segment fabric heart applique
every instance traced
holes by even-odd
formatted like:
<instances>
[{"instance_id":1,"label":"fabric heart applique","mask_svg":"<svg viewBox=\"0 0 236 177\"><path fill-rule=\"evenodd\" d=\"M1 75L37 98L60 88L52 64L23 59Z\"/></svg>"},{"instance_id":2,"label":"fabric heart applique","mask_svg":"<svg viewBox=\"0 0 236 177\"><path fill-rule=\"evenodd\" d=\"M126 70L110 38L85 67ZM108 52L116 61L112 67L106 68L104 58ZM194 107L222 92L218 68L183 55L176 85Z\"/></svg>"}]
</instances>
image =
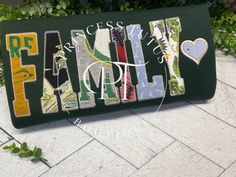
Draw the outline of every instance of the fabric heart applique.
<instances>
[{"instance_id":1,"label":"fabric heart applique","mask_svg":"<svg viewBox=\"0 0 236 177\"><path fill-rule=\"evenodd\" d=\"M199 65L199 64L206 53L208 49L208 44L206 40L202 38L199 38L194 41L188 40L184 41L181 45L181 50L183 54L192 60L197 64Z\"/></svg>"}]
</instances>

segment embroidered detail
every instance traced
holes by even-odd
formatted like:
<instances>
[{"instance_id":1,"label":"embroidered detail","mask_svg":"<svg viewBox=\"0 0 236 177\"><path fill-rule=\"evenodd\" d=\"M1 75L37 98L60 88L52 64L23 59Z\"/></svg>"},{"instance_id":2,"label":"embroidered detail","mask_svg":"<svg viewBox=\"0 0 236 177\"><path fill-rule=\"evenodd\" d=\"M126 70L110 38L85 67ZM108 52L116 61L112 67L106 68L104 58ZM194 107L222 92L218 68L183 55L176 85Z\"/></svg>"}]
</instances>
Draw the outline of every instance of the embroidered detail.
<instances>
[{"instance_id":1,"label":"embroidered detail","mask_svg":"<svg viewBox=\"0 0 236 177\"><path fill-rule=\"evenodd\" d=\"M115 45L117 57L119 62L128 63L127 55L126 50L125 42L126 40L126 36L125 31L123 27L116 27L111 30L111 32L112 40ZM132 102L136 101L136 90L134 86L132 84L130 72L128 67L127 69L127 74L125 79L125 74L122 74L121 83L122 85L120 89L122 103ZM125 69L124 65L120 65L120 66L122 69L123 73L125 73Z\"/></svg>"},{"instance_id":2,"label":"embroidered detail","mask_svg":"<svg viewBox=\"0 0 236 177\"><path fill-rule=\"evenodd\" d=\"M170 95L173 96L181 95L185 94L185 87L183 78L181 78L180 70L179 65L179 34L181 31L181 24L179 18L180 17L172 17L174 18L169 18L164 21L165 20L159 20L150 22L149 21L152 37L153 35L159 44L163 55L168 66L170 77L169 83ZM168 37L167 35L168 32Z\"/></svg>"},{"instance_id":3,"label":"embroidered detail","mask_svg":"<svg viewBox=\"0 0 236 177\"><path fill-rule=\"evenodd\" d=\"M26 49L29 56L33 56L38 55L38 47L37 34L33 32L28 32L30 33L20 33L10 34L6 35L6 49L9 51L11 68L11 73L13 89L14 97L13 105L14 111L16 117L30 116L31 114L29 103L28 99L26 98L25 91L25 84L30 82L34 82L37 80L36 73L35 65L22 65L22 58L21 51Z\"/></svg>"},{"instance_id":4,"label":"embroidered detail","mask_svg":"<svg viewBox=\"0 0 236 177\"><path fill-rule=\"evenodd\" d=\"M57 97L58 95L61 105L61 110L66 111L78 109L78 103L76 93L74 93L70 79L69 72L67 66L67 58L65 58L65 54L63 50L59 32L57 31L46 31L45 34L44 64L44 68L43 95L41 98L41 104L42 110L44 114L58 112L59 108Z\"/></svg>"}]
</instances>

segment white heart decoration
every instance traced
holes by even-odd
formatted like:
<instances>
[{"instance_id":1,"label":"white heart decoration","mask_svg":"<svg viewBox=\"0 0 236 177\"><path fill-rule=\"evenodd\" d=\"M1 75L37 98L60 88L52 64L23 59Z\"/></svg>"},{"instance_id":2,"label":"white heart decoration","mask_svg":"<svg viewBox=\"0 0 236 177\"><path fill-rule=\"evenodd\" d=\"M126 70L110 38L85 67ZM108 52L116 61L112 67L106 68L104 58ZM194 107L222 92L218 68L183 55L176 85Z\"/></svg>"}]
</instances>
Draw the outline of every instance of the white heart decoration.
<instances>
[{"instance_id":1,"label":"white heart decoration","mask_svg":"<svg viewBox=\"0 0 236 177\"><path fill-rule=\"evenodd\" d=\"M205 39L201 38L199 38L194 41L188 40L184 41L181 45L181 50L183 54L192 60L197 64L199 65L202 59L205 55L208 49L208 43Z\"/></svg>"}]
</instances>

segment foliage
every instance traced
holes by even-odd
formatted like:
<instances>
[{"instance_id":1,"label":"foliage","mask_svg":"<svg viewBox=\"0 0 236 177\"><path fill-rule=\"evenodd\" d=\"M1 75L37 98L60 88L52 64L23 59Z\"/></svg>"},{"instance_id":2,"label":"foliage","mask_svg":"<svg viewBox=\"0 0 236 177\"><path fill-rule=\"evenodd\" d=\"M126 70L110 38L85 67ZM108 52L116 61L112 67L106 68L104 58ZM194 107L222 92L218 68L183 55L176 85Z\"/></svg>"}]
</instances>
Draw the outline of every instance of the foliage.
<instances>
[{"instance_id":1,"label":"foliage","mask_svg":"<svg viewBox=\"0 0 236 177\"><path fill-rule=\"evenodd\" d=\"M26 142L24 142L19 146L18 146L14 143L13 143L10 145L3 146L4 151L5 150L10 150L8 151L12 154L16 154L21 158L31 158L32 163L33 162L44 161L46 164L47 160L43 158L42 157L42 149L35 146L33 150L30 150Z\"/></svg>"},{"instance_id":2,"label":"foliage","mask_svg":"<svg viewBox=\"0 0 236 177\"><path fill-rule=\"evenodd\" d=\"M214 27L213 26L214 39L216 47L221 49L227 53L231 54L235 56L236 56L236 14L231 11L226 11L220 16L218 16L212 17L212 23Z\"/></svg>"},{"instance_id":3,"label":"foliage","mask_svg":"<svg viewBox=\"0 0 236 177\"><path fill-rule=\"evenodd\" d=\"M11 20L22 19L35 18L39 17L56 16L62 16L73 15L72 10L70 10L69 5L69 1L67 0L62 0L60 1L56 4L52 4L50 0L43 0L42 2L40 1L34 1L36 2L31 1L27 1L27 3L21 6L14 7L10 6L5 6L7 5L0 4L0 20L4 20L6 19Z\"/></svg>"},{"instance_id":4,"label":"foliage","mask_svg":"<svg viewBox=\"0 0 236 177\"><path fill-rule=\"evenodd\" d=\"M151 9L161 7L177 6L193 4L197 4L201 3L208 2L208 0L24 0L24 5L15 7L7 6L0 3L0 21L6 19L24 19L41 17L54 16L64 16L78 14L86 14L90 13L90 14L109 11L128 11L146 9ZM212 10L217 9L217 13L221 9L223 5L222 0L209 0L209 2L212 2L211 8Z\"/></svg>"}]
</instances>

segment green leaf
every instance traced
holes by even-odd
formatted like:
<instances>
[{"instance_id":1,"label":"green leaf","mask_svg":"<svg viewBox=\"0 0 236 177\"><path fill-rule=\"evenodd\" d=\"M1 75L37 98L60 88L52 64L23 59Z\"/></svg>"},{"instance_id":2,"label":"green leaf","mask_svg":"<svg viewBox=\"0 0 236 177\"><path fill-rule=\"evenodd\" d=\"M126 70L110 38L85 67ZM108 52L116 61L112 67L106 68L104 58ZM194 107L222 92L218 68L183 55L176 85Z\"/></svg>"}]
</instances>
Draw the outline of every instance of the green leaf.
<instances>
[{"instance_id":1,"label":"green leaf","mask_svg":"<svg viewBox=\"0 0 236 177\"><path fill-rule=\"evenodd\" d=\"M176 56L175 55L174 60L173 69L176 75L176 76L181 77L180 74L179 65L178 61L178 57Z\"/></svg>"},{"instance_id":2,"label":"green leaf","mask_svg":"<svg viewBox=\"0 0 236 177\"><path fill-rule=\"evenodd\" d=\"M7 20L8 20L8 18L4 16L1 16L0 19L0 21Z\"/></svg>"},{"instance_id":3,"label":"green leaf","mask_svg":"<svg viewBox=\"0 0 236 177\"><path fill-rule=\"evenodd\" d=\"M12 149L11 152L12 153L16 153L20 152L20 148L18 147L16 147Z\"/></svg>"},{"instance_id":4,"label":"green leaf","mask_svg":"<svg viewBox=\"0 0 236 177\"><path fill-rule=\"evenodd\" d=\"M26 142L23 142L21 146L21 150L26 151L28 150L28 147Z\"/></svg>"},{"instance_id":5,"label":"green leaf","mask_svg":"<svg viewBox=\"0 0 236 177\"><path fill-rule=\"evenodd\" d=\"M10 147L6 145L5 147L4 145L2 149L4 150L8 150Z\"/></svg>"},{"instance_id":6,"label":"green leaf","mask_svg":"<svg viewBox=\"0 0 236 177\"><path fill-rule=\"evenodd\" d=\"M44 5L41 9L41 13L44 14L47 12L47 9Z\"/></svg>"},{"instance_id":7,"label":"green leaf","mask_svg":"<svg viewBox=\"0 0 236 177\"><path fill-rule=\"evenodd\" d=\"M53 10L52 6L51 8L50 6L47 10L47 12L49 15L52 14Z\"/></svg>"},{"instance_id":8,"label":"green leaf","mask_svg":"<svg viewBox=\"0 0 236 177\"><path fill-rule=\"evenodd\" d=\"M33 151L29 150L27 152L23 151L22 151L17 155L22 158L24 157L25 158L31 157L33 155Z\"/></svg>"},{"instance_id":9,"label":"green leaf","mask_svg":"<svg viewBox=\"0 0 236 177\"><path fill-rule=\"evenodd\" d=\"M26 9L22 8L21 13L22 15L26 15L27 13Z\"/></svg>"},{"instance_id":10,"label":"green leaf","mask_svg":"<svg viewBox=\"0 0 236 177\"><path fill-rule=\"evenodd\" d=\"M41 148L37 148L36 146L36 148L33 152L34 157L39 158L41 158L42 154L42 149Z\"/></svg>"},{"instance_id":11,"label":"green leaf","mask_svg":"<svg viewBox=\"0 0 236 177\"><path fill-rule=\"evenodd\" d=\"M15 148L17 146L15 145L17 144L13 143L9 146L9 150L10 148L11 150Z\"/></svg>"},{"instance_id":12,"label":"green leaf","mask_svg":"<svg viewBox=\"0 0 236 177\"><path fill-rule=\"evenodd\" d=\"M171 35L171 37L176 43L178 41L179 37L180 36L176 33L175 33Z\"/></svg>"},{"instance_id":13,"label":"green leaf","mask_svg":"<svg viewBox=\"0 0 236 177\"><path fill-rule=\"evenodd\" d=\"M33 151L30 150L26 152L24 156L25 157L31 157L33 155Z\"/></svg>"},{"instance_id":14,"label":"green leaf","mask_svg":"<svg viewBox=\"0 0 236 177\"><path fill-rule=\"evenodd\" d=\"M17 155L21 158L23 158L25 154L25 152L21 152Z\"/></svg>"}]
</instances>

